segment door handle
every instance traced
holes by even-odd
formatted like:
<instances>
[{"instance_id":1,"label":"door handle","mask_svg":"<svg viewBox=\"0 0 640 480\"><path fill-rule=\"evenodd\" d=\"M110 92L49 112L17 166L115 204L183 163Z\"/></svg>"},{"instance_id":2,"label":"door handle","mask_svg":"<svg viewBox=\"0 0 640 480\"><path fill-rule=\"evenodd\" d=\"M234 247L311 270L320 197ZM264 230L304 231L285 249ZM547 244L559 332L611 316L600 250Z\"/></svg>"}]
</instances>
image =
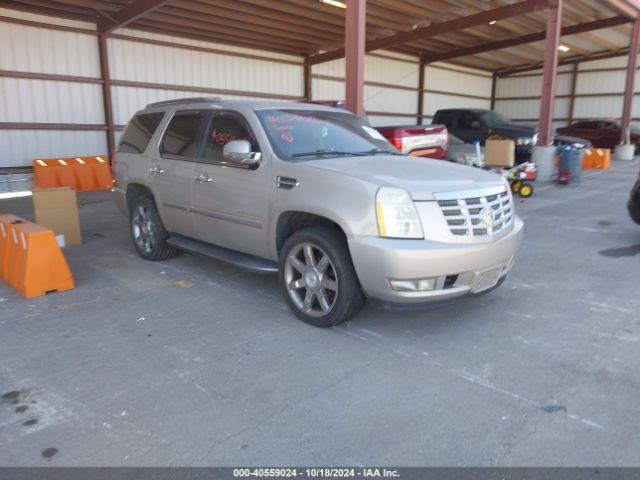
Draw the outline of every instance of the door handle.
<instances>
[{"instance_id":1,"label":"door handle","mask_svg":"<svg viewBox=\"0 0 640 480\"><path fill-rule=\"evenodd\" d=\"M149 171L150 173L155 174L162 174L166 171L158 166L153 166Z\"/></svg>"},{"instance_id":2,"label":"door handle","mask_svg":"<svg viewBox=\"0 0 640 480\"><path fill-rule=\"evenodd\" d=\"M203 174L198 174L200 175L196 176L194 180L197 182L202 183L209 183L213 182L213 178L211 178Z\"/></svg>"}]
</instances>

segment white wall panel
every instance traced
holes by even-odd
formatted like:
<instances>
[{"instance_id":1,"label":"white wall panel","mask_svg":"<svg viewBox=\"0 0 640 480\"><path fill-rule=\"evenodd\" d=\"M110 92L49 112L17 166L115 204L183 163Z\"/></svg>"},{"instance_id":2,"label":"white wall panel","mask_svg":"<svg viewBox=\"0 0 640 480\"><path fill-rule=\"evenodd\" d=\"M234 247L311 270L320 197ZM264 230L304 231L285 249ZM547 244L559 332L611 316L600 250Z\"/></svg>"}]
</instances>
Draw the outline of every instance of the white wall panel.
<instances>
[{"instance_id":1,"label":"white wall panel","mask_svg":"<svg viewBox=\"0 0 640 480\"><path fill-rule=\"evenodd\" d=\"M524 100L496 100L494 109L507 117L515 120L522 119L534 119L539 117L540 111L540 99L528 99ZM568 118L568 113L570 100L567 98L560 98L555 100L554 109L554 118Z\"/></svg>"},{"instance_id":2,"label":"white wall panel","mask_svg":"<svg viewBox=\"0 0 640 480\"><path fill-rule=\"evenodd\" d=\"M413 125L415 125L417 119L412 117L402 117L386 116L370 115L368 118L371 125L375 127L388 126Z\"/></svg>"},{"instance_id":3,"label":"white wall panel","mask_svg":"<svg viewBox=\"0 0 640 480\"><path fill-rule=\"evenodd\" d=\"M592 97L576 98L574 108L574 118L595 118L616 117L620 117L622 113L623 101L623 96L617 97Z\"/></svg>"},{"instance_id":4,"label":"white wall panel","mask_svg":"<svg viewBox=\"0 0 640 480\"><path fill-rule=\"evenodd\" d=\"M108 43L109 59L112 79L176 85L195 86L249 91L296 96L303 96L303 66L293 65L277 62L183 49L115 39L110 39Z\"/></svg>"},{"instance_id":5,"label":"white wall panel","mask_svg":"<svg viewBox=\"0 0 640 480\"><path fill-rule=\"evenodd\" d=\"M582 72L578 75L576 83L576 94L582 94L611 93L615 92L620 93L624 91L626 71L601 71L599 72ZM640 79L637 79L636 90L640 84Z\"/></svg>"},{"instance_id":6,"label":"white wall panel","mask_svg":"<svg viewBox=\"0 0 640 480\"><path fill-rule=\"evenodd\" d=\"M0 166L31 166L33 159L57 157L103 155L107 152L106 137L104 131L67 131L35 130L0 130Z\"/></svg>"},{"instance_id":7,"label":"white wall panel","mask_svg":"<svg viewBox=\"0 0 640 480\"><path fill-rule=\"evenodd\" d=\"M21 79L0 77L0 122L67 123L104 124L104 119L101 85L97 84L76 83L42 80Z\"/></svg>"},{"instance_id":8,"label":"white wall panel","mask_svg":"<svg viewBox=\"0 0 640 480\"><path fill-rule=\"evenodd\" d=\"M92 35L39 28L29 26L0 22L0 69L44 73L91 77L96 78L100 76L97 41L96 37Z\"/></svg>"},{"instance_id":9,"label":"white wall panel","mask_svg":"<svg viewBox=\"0 0 640 480\"><path fill-rule=\"evenodd\" d=\"M458 96L454 95L438 94L426 92L424 96L424 115L433 115L438 109L459 108L473 108L490 109L490 100L477 99Z\"/></svg>"},{"instance_id":10,"label":"white wall panel","mask_svg":"<svg viewBox=\"0 0 640 480\"><path fill-rule=\"evenodd\" d=\"M485 75L480 76L474 74L428 66L425 70L425 88L429 90L435 90L445 92L460 93L479 96L490 97L492 86L492 78Z\"/></svg>"}]
</instances>

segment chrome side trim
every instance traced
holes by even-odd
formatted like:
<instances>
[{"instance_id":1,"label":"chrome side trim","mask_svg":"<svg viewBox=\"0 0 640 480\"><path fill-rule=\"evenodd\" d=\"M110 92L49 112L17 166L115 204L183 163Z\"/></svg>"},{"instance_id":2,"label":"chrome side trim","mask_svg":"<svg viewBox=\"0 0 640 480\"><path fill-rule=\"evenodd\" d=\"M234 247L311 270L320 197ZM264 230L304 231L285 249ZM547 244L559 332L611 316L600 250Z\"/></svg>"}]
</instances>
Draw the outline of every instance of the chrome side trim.
<instances>
[{"instance_id":1,"label":"chrome side trim","mask_svg":"<svg viewBox=\"0 0 640 480\"><path fill-rule=\"evenodd\" d=\"M233 216L197 209L192 208L188 210L192 213L211 218L219 219L225 221L242 225L248 226L253 228L262 229L263 227L263 223L250 220Z\"/></svg>"}]
</instances>

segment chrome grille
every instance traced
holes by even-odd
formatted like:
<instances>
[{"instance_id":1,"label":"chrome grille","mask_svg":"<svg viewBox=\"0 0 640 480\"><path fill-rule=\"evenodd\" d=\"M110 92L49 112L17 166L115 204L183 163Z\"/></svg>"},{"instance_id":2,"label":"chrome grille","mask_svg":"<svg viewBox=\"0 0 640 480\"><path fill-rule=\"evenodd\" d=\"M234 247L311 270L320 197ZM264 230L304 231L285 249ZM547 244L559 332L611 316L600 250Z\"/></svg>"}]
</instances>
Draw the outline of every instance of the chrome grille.
<instances>
[{"instance_id":1,"label":"chrome grille","mask_svg":"<svg viewBox=\"0 0 640 480\"><path fill-rule=\"evenodd\" d=\"M452 234L459 236L489 236L499 232L511 224L513 217L513 209L508 192L505 190L498 193L484 196L456 199L437 200L439 205Z\"/></svg>"}]
</instances>

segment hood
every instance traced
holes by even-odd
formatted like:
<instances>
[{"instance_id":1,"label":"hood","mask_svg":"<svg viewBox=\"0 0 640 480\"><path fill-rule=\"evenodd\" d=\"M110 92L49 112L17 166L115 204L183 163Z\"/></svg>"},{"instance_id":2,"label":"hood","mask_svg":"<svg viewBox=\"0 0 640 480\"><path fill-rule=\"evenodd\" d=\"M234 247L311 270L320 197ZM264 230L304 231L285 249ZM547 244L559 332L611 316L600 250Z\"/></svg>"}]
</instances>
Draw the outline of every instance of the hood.
<instances>
[{"instance_id":1,"label":"hood","mask_svg":"<svg viewBox=\"0 0 640 480\"><path fill-rule=\"evenodd\" d=\"M533 136L537 131L536 127L516 125L506 125L500 126L492 127L491 132L499 134L510 139L525 138L529 138Z\"/></svg>"},{"instance_id":2,"label":"hood","mask_svg":"<svg viewBox=\"0 0 640 480\"><path fill-rule=\"evenodd\" d=\"M497 186L504 184L501 176L495 173L446 161L418 157L402 156L383 156L352 157L312 160L303 163L307 167L326 170L360 179L381 186L403 188L409 193L414 201L434 200L433 194L439 192L447 192Z\"/></svg>"}]
</instances>

